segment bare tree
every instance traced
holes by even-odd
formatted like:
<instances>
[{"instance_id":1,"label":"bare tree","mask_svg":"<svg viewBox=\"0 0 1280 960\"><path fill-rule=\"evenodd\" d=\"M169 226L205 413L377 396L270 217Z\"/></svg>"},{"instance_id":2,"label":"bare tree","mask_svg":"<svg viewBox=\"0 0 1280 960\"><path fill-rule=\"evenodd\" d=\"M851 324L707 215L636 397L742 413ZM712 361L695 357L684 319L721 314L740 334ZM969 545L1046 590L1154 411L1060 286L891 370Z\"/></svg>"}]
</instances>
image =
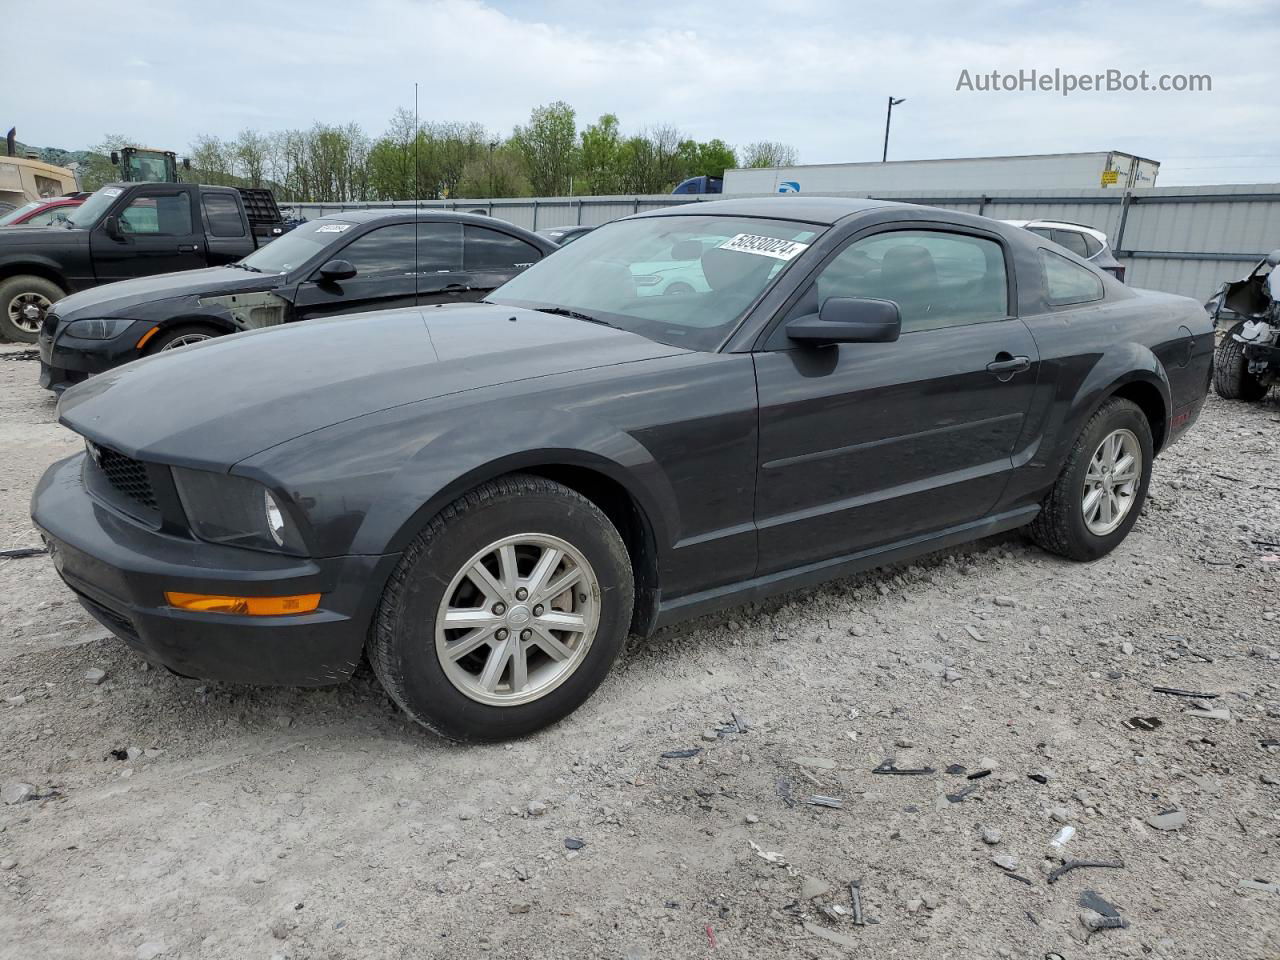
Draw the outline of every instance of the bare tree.
<instances>
[{"instance_id":1,"label":"bare tree","mask_svg":"<svg viewBox=\"0 0 1280 960\"><path fill-rule=\"evenodd\" d=\"M747 145L742 150L742 166L756 168L766 167L787 166L796 164L798 160L798 153L795 147L781 142L771 141L759 141Z\"/></svg>"}]
</instances>

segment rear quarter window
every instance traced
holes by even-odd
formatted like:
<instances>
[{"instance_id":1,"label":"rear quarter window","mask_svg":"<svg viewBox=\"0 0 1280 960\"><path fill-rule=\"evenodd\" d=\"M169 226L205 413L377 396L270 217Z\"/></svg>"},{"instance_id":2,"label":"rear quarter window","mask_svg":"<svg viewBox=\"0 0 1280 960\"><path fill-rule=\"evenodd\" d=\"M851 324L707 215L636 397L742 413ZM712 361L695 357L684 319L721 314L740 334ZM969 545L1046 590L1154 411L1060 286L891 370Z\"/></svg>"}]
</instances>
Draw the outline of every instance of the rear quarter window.
<instances>
[{"instance_id":1,"label":"rear quarter window","mask_svg":"<svg viewBox=\"0 0 1280 960\"><path fill-rule=\"evenodd\" d=\"M1093 271L1054 252L1041 247L1038 252L1047 291L1047 298L1052 305L1064 305L1084 303L1101 300L1105 294L1102 281Z\"/></svg>"}]
</instances>

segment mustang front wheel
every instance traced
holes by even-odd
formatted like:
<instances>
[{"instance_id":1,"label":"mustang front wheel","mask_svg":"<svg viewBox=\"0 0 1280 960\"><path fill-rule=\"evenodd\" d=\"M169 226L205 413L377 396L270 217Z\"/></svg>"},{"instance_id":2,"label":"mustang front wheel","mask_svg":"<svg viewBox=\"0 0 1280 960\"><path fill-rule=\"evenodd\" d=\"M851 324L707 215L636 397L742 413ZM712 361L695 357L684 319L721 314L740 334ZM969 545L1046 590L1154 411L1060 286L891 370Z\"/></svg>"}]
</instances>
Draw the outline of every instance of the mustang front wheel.
<instances>
[{"instance_id":1,"label":"mustang front wheel","mask_svg":"<svg viewBox=\"0 0 1280 960\"><path fill-rule=\"evenodd\" d=\"M441 512L406 550L385 590L369 641L370 661L388 693L413 719L441 735L460 740L485 741L521 736L561 719L587 699L606 675L624 643L632 617L633 579L625 543L606 515L590 501L569 488L537 476L515 475L482 485Z\"/></svg>"}]
</instances>

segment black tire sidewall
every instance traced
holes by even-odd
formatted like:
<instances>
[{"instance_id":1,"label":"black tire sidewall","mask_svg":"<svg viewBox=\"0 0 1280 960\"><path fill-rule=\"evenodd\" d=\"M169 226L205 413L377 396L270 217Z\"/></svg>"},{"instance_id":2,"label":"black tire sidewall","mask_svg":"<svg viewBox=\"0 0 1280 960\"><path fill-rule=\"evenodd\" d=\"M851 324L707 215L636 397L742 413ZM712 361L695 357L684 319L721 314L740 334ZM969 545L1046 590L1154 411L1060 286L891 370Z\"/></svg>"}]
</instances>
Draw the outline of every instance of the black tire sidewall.
<instances>
[{"instance_id":1,"label":"black tire sidewall","mask_svg":"<svg viewBox=\"0 0 1280 960\"><path fill-rule=\"evenodd\" d=\"M0 341L8 341L22 343L35 343L39 334L32 334L17 327L10 320L8 314L9 304L13 298L25 292L39 293L53 303L65 296L64 292L53 282L42 277L27 275L22 275L8 278L0 283Z\"/></svg>"},{"instance_id":2,"label":"black tire sidewall","mask_svg":"<svg viewBox=\"0 0 1280 960\"><path fill-rule=\"evenodd\" d=\"M1154 456L1154 445L1149 424L1146 417L1136 405L1126 402L1113 403L1113 407L1103 416L1094 419L1079 441L1079 451L1064 478L1065 490L1072 499L1072 505L1066 516L1066 535L1072 551L1071 555L1086 560L1095 560L1107 554L1123 541L1138 519L1144 506L1149 486ZM1094 453L1107 435L1118 429L1129 429L1138 439L1143 458L1142 469L1137 497L1120 526L1105 536L1099 536L1089 531L1085 523L1082 505L1084 480Z\"/></svg>"},{"instance_id":3,"label":"black tire sidewall","mask_svg":"<svg viewBox=\"0 0 1280 960\"><path fill-rule=\"evenodd\" d=\"M469 741L490 741L522 736L560 720L581 705L601 683L624 646L633 613L631 571L623 541L602 513L583 500L539 492L497 499L447 520L406 570L405 584L390 615L392 649L405 707L430 728L450 738ZM518 706L500 707L479 703L458 690L446 675L435 650L435 620L450 580L476 552L488 544L518 533L548 534L569 542L587 558L600 586L599 621L590 651L573 675L538 700Z\"/></svg>"},{"instance_id":4,"label":"black tire sidewall","mask_svg":"<svg viewBox=\"0 0 1280 960\"><path fill-rule=\"evenodd\" d=\"M1249 372L1247 359L1243 353L1243 345L1233 337L1244 328L1244 321L1232 326L1218 346L1214 359L1213 382L1215 391L1224 399L1252 402L1260 400L1269 392L1269 386Z\"/></svg>"}]
</instances>

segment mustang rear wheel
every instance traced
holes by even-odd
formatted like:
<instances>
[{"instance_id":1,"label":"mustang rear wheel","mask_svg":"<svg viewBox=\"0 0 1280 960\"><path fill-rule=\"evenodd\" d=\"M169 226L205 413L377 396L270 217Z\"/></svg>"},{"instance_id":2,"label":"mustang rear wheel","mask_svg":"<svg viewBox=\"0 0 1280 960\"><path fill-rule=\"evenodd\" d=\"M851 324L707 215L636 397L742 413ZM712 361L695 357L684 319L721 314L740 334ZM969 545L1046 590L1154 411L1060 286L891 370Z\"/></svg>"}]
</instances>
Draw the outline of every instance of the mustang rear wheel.
<instances>
[{"instance_id":1,"label":"mustang rear wheel","mask_svg":"<svg viewBox=\"0 0 1280 960\"><path fill-rule=\"evenodd\" d=\"M633 611L632 569L622 538L600 509L572 489L537 476L515 475L482 485L438 514L405 552L385 589L368 642L370 660L388 694L417 722L442 735L458 740L487 741L523 736L560 719L584 702L601 682L623 646Z\"/></svg>"},{"instance_id":2,"label":"mustang rear wheel","mask_svg":"<svg viewBox=\"0 0 1280 960\"><path fill-rule=\"evenodd\" d=\"M1057 480L1029 529L1032 538L1046 550L1081 561L1095 560L1107 554L1121 542L1137 520L1147 492L1154 450L1150 427L1143 411L1133 402L1120 398L1111 398L1089 419L1076 441Z\"/></svg>"}]
</instances>

